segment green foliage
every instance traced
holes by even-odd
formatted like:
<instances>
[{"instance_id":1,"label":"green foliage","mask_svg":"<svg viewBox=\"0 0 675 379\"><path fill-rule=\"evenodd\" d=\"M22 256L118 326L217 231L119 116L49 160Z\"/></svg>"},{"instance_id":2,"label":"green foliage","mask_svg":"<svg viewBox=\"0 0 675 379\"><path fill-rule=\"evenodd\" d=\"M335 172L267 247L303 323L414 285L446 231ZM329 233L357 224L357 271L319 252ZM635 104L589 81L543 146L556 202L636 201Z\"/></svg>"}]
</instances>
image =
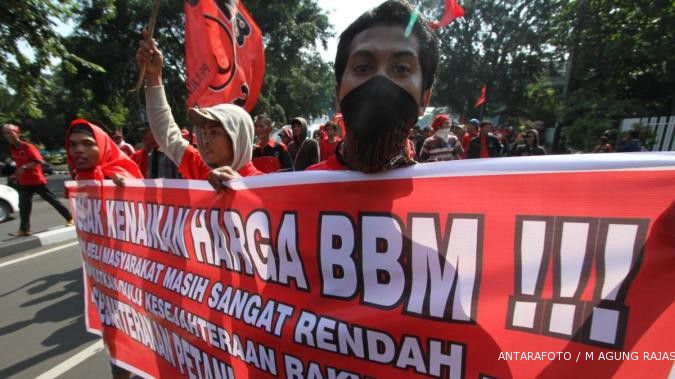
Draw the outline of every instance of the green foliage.
<instances>
[{"instance_id":1,"label":"green foliage","mask_svg":"<svg viewBox=\"0 0 675 379\"><path fill-rule=\"evenodd\" d=\"M288 124L291 118L301 115L307 117L318 116L328 113L333 107L333 95L335 84L332 74L332 67L320 59L316 49L325 48L328 38L332 35L331 26L327 16L315 0L285 1L250 0L244 2L263 32L266 49L265 53L267 66L265 80L259 101L253 114L266 113L275 120Z\"/></svg>"},{"instance_id":2,"label":"green foliage","mask_svg":"<svg viewBox=\"0 0 675 379\"><path fill-rule=\"evenodd\" d=\"M432 101L434 106L447 106L455 115L480 116L474 104L484 83L489 87L485 116L499 114L514 126L525 125L531 120L543 120L547 126L561 123L572 148L590 150L605 130L615 128L621 118L670 114L675 108L675 3L668 0L463 0L466 17L437 32L440 39L440 63ZM74 117L86 117L110 130L121 127L130 141L135 142L142 102L127 92L134 87L138 75L134 56L142 28L146 25L152 2L145 0L6 0L0 13L0 121L19 120L35 139L49 149L62 146L65 127ZM253 114L265 112L281 124L298 115L310 117L328 113L333 109L334 83L331 65L321 60L318 53L333 33L330 21L316 0L243 0L265 35L267 69L261 95ZM185 111L184 29L183 0L162 0L155 37L166 56L165 88L178 123L187 126ZM442 0L419 0L420 10L434 20L441 16ZM54 31L55 20L70 20L76 28L65 38ZM571 61L570 84L565 94L564 66ZM24 54L18 46L30 46L32 54Z\"/></svg>"},{"instance_id":3,"label":"green foliage","mask_svg":"<svg viewBox=\"0 0 675 379\"><path fill-rule=\"evenodd\" d=\"M479 115L479 111L473 107L483 85L487 83L488 91L487 115L499 109L512 117L523 114L527 105L527 89L539 76L553 73L553 50L547 43L550 37L551 21L549 16L558 10L557 2L546 0L523 0L513 1L475 0L462 2L466 17L455 20L450 26L438 31L441 55L433 104L439 106L449 106L455 113L475 117ZM437 19L441 12L438 1L423 1L423 8L432 19Z\"/></svg>"}]
</instances>

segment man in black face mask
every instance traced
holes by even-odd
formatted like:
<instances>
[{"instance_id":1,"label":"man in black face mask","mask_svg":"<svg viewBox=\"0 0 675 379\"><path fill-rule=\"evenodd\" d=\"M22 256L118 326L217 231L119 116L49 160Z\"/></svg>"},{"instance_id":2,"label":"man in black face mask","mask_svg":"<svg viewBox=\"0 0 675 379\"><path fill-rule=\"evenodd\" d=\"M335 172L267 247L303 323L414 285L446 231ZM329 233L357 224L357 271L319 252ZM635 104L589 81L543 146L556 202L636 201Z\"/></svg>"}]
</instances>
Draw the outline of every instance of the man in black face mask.
<instances>
[{"instance_id":1,"label":"man in black face mask","mask_svg":"<svg viewBox=\"0 0 675 379\"><path fill-rule=\"evenodd\" d=\"M346 126L346 136L333 157L309 168L315 170L342 170L349 169L372 173L408 166L415 163L411 158L407 141L408 133L428 104L438 60L438 42L424 17L420 13L412 27L412 32L407 37L405 32L415 11L408 2L400 0L389 0L362 15L341 34L335 61L337 110L342 112Z\"/></svg>"}]
</instances>

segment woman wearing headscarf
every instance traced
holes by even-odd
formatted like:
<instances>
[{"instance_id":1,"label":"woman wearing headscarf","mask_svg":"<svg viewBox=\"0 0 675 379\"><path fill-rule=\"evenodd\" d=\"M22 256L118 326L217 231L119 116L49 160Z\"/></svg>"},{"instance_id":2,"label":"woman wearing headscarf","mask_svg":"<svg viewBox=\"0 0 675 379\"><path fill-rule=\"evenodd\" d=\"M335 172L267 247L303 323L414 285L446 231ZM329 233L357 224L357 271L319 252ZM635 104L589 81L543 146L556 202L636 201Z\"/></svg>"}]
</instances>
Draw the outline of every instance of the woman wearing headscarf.
<instances>
[{"instance_id":1,"label":"woman wearing headscarf","mask_svg":"<svg viewBox=\"0 0 675 379\"><path fill-rule=\"evenodd\" d=\"M123 153L109 135L96 125L84 119L76 119L71 122L66 134L65 146L67 153L67 162L73 171L75 180L97 180L112 179L117 186L124 186L124 179L144 179L136 163Z\"/></svg>"},{"instance_id":2,"label":"woman wearing headscarf","mask_svg":"<svg viewBox=\"0 0 675 379\"><path fill-rule=\"evenodd\" d=\"M263 174L251 164L254 129L253 122L249 114L241 107L231 104L220 104L205 108L190 108L187 116L195 127L198 148L193 147L181 135L181 131L174 119L167 101L162 82L163 55L156 47L154 41L147 43L142 40L136 56L139 67L145 67L145 73L148 86L145 90L146 102L146 109L151 130L161 150L176 163L183 178L208 180L218 190L222 189L221 182L229 179Z\"/></svg>"}]
</instances>

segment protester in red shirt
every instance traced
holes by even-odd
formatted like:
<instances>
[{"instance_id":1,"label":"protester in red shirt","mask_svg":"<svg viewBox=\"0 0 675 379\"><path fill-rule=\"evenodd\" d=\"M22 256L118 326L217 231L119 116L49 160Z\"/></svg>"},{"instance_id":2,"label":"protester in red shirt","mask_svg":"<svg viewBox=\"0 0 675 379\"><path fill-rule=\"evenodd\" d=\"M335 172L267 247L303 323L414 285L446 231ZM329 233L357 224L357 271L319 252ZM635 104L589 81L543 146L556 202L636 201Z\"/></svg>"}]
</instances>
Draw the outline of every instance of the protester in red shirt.
<instances>
[{"instance_id":1,"label":"protester in red shirt","mask_svg":"<svg viewBox=\"0 0 675 379\"><path fill-rule=\"evenodd\" d=\"M136 54L138 67L144 67L147 86L145 90L146 102L146 110L152 132L161 150L175 162L183 178L208 180L218 190L223 189L222 182L235 178L263 174L251 163L253 146L253 123L249 114L241 107L231 104L220 104L205 108L192 108L188 110L188 117L195 128L198 148L193 147L182 137L180 129L174 119L167 101L162 83L163 54L156 47L155 40L148 42L142 40Z\"/></svg>"},{"instance_id":2,"label":"protester in red shirt","mask_svg":"<svg viewBox=\"0 0 675 379\"><path fill-rule=\"evenodd\" d=\"M76 119L71 122L66 134L65 146L67 153L67 159L69 166L74 169L75 180L98 180L111 179L117 186L124 186L125 179L142 179L143 177L137 164L121 151L115 142L99 127L84 119Z\"/></svg>"},{"instance_id":3,"label":"protester in red shirt","mask_svg":"<svg viewBox=\"0 0 675 379\"><path fill-rule=\"evenodd\" d=\"M33 145L20 139L20 129L17 125L11 124L4 124L2 130L4 138L8 141L10 153L16 165L16 170L14 174L17 180L19 196L20 224L19 230L11 235L19 237L31 235L30 228L30 217L32 209L32 202L33 194L36 193L56 209L66 221L66 225L69 226L73 224L72 216L68 209L61 203L46 185L47 181L42 170L43 159L37 148Z\"/></svg>"},{"instance_id":4,"label":"protester in red shirt","mask_svg":"<svg viewBox=\"0 0 675 379\"><path fill-rule=\"evenodd\" d=\"M334 155L337 147L339 143L342 139L338 135L338 126L335 122L329 122L325 124L324 129L326 134L326 138L320 142L320 149L321 161L323 161Z\"/></svg>"},{"instance_id":5,"label":"protester in red shirt","mask_svg":"<svg viewBox=\"0 0 675 379\"><path fill-rule=\"evenodd\" d=\"M479 158L491 158L503 156L503 146L497 137L492 134L492 123L488 121L483 121L480 125L480 134L472 139L469 145L469 151L466 157L470 159Z\"/></svg>"},{"instance_id":6,"label":"protester in red shirt","mask_svg":"<svg viewBox=\"0 0 675 379\"><path fill-rule=\"evenodd\" d=\"M337 104L346 124L346 135L334 156L309 168L315 170L356 170L367 173L374 173L412 165L416 162L410 156L408 137L409 131L423 114L429 101L438 60L438 41L424 16L420 15L412 27L412 33L405 33L415 10L409 3L400 1L387 1L358 18L341 34L334 65L337 84Z\"/></svg>"},{"instance_id":7,"label":"protester in red shirt","mask_svg":"<svg viewBox=\"0 0 675 379\"><path fill-rule=\"evenodd\" d=\"M282 171L292 171L293 169L290 155L284 143L277 143L274 139L270 137L272 130L272 120L267 116L263 114L257 116L254 123L254 131L260 142L254 145L252 162L258 170L267 173Z\"/></svg>"},{"instance_id":8,"label":"protester in red shirt","mask_svg":"<svg viewBox=\"0 0 675 379\"><path fill-rule=\"evenodd\" d=\"M480 123L480 121L476 119L471 119L465 126L466 131L462 137L462 144L464 151L463 158L467 158L468 153L469 149L469 145L472 139L478 135L478 130Z\"/></svg>"}]
</instances>

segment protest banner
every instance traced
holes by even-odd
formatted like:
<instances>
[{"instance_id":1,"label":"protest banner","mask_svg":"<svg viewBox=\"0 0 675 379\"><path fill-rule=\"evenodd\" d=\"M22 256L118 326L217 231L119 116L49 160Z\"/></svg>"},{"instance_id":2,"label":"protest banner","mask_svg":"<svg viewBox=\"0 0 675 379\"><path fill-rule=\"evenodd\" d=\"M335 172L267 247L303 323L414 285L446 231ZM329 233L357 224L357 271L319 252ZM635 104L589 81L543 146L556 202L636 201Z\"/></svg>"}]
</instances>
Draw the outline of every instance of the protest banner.
<instances>
[{"instance_id":1,"label":"protest banner","mask_svg":"<svg viewBox=\"0 0 675 379\"><path fill-rule=\"evenodd\" d=\"M252 378L382 378L415 377L473 378L548 377L668 377L675 359L673 289L675 282L675 153L637 153L468 160L419 165L376 175L327 171L273 174L230 181L231 190L216 194L206 182L181 180L129 181L124 189L107 182L68 182L84 262L86 321L89 330L103 336L115 363L145 377Z\"/></svg>"}]
</instances>

